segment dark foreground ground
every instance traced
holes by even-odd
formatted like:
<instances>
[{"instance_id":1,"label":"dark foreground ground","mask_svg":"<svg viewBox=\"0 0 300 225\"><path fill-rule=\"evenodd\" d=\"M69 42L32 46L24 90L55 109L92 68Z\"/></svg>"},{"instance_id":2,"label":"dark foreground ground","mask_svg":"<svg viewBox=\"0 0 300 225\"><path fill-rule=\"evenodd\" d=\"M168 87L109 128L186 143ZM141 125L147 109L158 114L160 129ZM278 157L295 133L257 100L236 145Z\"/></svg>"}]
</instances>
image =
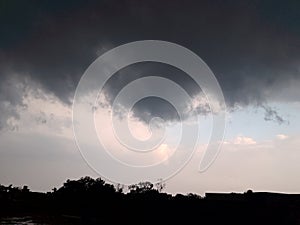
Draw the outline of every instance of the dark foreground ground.
<instances>
[{"instance_id":1,"label":"dark foreground ground","mask_svg":"<svg viewBox=\"0 0 300 225\"><path fill-rule=\"evenodd\" d=\"M0 224L44 224L48 225L81 224L137 224L141 225L146 224L207 224L285 224L289 225L296 224L300 224L300 195L281 194L273 193L254 193L250 191L242 194L206 194L204 198L193 194L173 196L165 193L161 193L162 186L155 187L150 183L146 182L130 186L128 193L124 194L121 187L115 187L106 183L100 179L95 180L91 178L86 177L76 181L68 181L60 188L47 193L30 192L26 186L22 189L19 188L0 186Z\"/></svg>"}]
</instances>

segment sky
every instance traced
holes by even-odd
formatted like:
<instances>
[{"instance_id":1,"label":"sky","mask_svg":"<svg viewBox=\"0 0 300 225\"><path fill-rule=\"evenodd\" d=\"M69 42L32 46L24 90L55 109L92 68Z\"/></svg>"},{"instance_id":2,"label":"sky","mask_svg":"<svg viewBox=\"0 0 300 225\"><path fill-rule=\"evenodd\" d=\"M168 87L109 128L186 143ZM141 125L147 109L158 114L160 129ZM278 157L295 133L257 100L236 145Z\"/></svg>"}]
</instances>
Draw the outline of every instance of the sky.
<instances>
[{"instance_id":1,"label":"sky","mask_svg":"<svg viewBox=\"0 0 300 225\"><path fill-rule=\"evenodd\" d=\"M14 1L0 0L0 7L0 166L0 184L28 185L32 190L47 191L60 186L66 179L76 179L86 175L94 177L99 176L79 151L73 132L72 109L76 89L82 76L93 62L104 53L116 47L130 42L146 40L160 40L178 44L197 54L208 66L215 76L222 90L226 105L226 127L222 147L216 159L206 171L198 172L199 163L209 140L212 123L212 113L203 99L203 92L185 72L173 66L157 62L143 62L130 65L116 72L104 85L99 106L95 115L95 126L98 135L102 135L106 146L114 156L127 163L142 165L164 160L168 165L168 157L176 150L182 152L189 151L193 132L187 133L187 138L177 150L176 144L180 136L178 125L182 124L192 128L199 127L200 137L196 145L194 155L184 168L166 181L166 191L173 193L185 193L194 192L202 195L206 192L243 192L247 190L299 193L300 157L300 24L300 1L240 1L236 0L220 1L137 1L133 0L123 1L108 0L98 1ZM129 120L130 133L137 139L144 140L162 129L168 133L165 140L149 158L136 158L122 152L124 147L115 138L109 120L114 102L124 87L143 77L145 82L139 90L144 94L152 91L167 79L184 88L191 98L189 104L184 101L180 108L184 113L182 119L171 104L159 98L151 97L139 100L130 110L130 98L124 98L117 113L120 122ZM173 86L165 85L162 92L180 99ZM121 174L108 165L108 170L129 178L131 174ZM149 132L149 123L158 118L153 129ZM163 78L152 82L149 76L159 76ZM128 135L127 131L117 130L121 136ZM83 135L88 142L90 136L88 132ZM130 111L130 119L126 113Z\"/></svg>"}]
</instances>

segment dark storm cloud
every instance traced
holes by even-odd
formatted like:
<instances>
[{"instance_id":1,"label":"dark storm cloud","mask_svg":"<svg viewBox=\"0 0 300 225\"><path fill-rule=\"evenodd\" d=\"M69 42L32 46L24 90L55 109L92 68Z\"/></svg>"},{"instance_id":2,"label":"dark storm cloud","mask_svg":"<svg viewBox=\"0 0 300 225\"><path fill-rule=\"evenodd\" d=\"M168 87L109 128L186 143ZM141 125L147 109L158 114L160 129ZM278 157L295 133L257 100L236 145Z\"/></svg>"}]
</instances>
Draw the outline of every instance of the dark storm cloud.
<instances>
[{"instance_id":1,"label":"dark storm cloud","mask_svg":"<svg viewBox=\"0 0 300 225\"><path fill-rule=\"evenodd\" d=\"M181 86L190 96L194 96L201 91L194 80L182 71L175 67L168 65L156 62L144 62L131 65L120 70L113 76L109 79L104 87L104 92L109 103L112 104L114 100L117 95L126 85L135 80L142 77L153 76L157 76L166 78L171 80ZM152 117L160 117L166 120L176 120L180 118L174 107L170 103L168 104L165 100L158 98L149 97L144 99L140 101L134 106L133 111L134 115L139 118L143 121L149 122ZM142 90L153 89L151 86L147 85L142 87L141 86ZM166 88L164 91L176 95L173 91ZM130 107L129 105L130 99L128 99L128 102L123 102L124 106Z\"/></svg>"},{"instance_id":2,"label":"dark storm cloud","mask_svg":"<svg viewBox=\"0 0 300 225\"><path fill-rule=\"evenodd\" d=\"M85 69L103 52L115 46L132 41L147 39L155 39L169 41L183 45L198 54L210 67L218 79L224 93L227 105L232 109L238 106L245 106L249 105L264 106L270 101L276 101L277 93L289 88L289 84L298 84L300 77L300 1L237 1L178 1L74 1L70 2L46 1L1 1L0 24L1 28L0 43L0 71L3 82L13 74L22 77L28 77L41 85L45 91L54 94L67 104L70 104L77 84ZM108 99L112 99L118 89L131 79L140 75L136 74L122 79L116 79L107 86ZM187 79L183 79L181 73L173 72L177 75L166 75L187 88L194 94L198 89ZM141 113L149 110L154 112L162 108L158 102L146 102L138 107ZM299 95L281 97L280 101L300 100ZM4 94L6 91L2 84L0 92L7 102L14 101L10 96ZM171 118L177 115L169 114Z\"/></svg>"}]
</instances>

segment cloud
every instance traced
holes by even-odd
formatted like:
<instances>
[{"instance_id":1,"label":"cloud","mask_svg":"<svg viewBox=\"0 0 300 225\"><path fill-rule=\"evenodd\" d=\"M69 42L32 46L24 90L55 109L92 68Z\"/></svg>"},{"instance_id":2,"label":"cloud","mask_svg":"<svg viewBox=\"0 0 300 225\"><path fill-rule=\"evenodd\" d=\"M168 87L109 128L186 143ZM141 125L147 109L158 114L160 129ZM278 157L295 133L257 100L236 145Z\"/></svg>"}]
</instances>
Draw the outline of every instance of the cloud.
<instances>
[{"instance_id":1,"label":"cloud","mask_svg":"<svg viewBox=\"0 0 300 225\"><path fill-rule=\"evenodd\" d=\"M252 138L248 137L239 136L234 140L233 144L238 145L251 145L256 144L256 140L255 142Z\"/></svg>"},{"instance_id":2,"label":"cloud","mask_svg":"<svg viewBox=\"0 0 300 225\"><path fill-rule=\"evenodd\" d=\"M8 129L13 130L17 129L14 121L20 118L19 112L27 108L27 105L23 101L24 96L28 93L28 80L24 79L17 79L17 77L12 74L11 77L3 78L0 84L0 129Z\"/></svg>"},{"instance_id":3,"label":"cloud","mask_svg":"<svg viewBox=\"0 0 300 225\"><path fill-rule=\"evenodd\" d=\"M45 93L53 94L66 104L70 105L79 79L88 66L102 53L108 49L127 42L146 39L154 39L170 41L183 45L196 53L209 65L216 76L224 93L227 105L231 110L249 105L264 106L266 113L265 119L284 123L285 121L275 110L267 107L269 102L280 101L286 102L299 101L300 67L299 22L300 20L296 2L284 2L237 1L213 3L211 1L191 2L176 1L164 2L151 1L146 3L125 1L121 4L116 1L94 2L77 1L73 3L63 4L52 2L7 3L2 9L0 21L3 34L0 38L0 71L2 79L0 105L1 117L8 115L18 116L13 108L22 104L21 92L11 87L9 91L7 85L12 74L18 74L20 80L31 80L41 87ZM123 71L123 73L134 73L142 69L150 72L163 72L158 74L171 79L187 89L194 96L201 90L181 72L155 64L142 66L134 65L132 70ZM147 100L135 108L135 115L146 121L152 116L158 114L169 120L176 120L177 116L171 108L158 100ZM116 76L106 88L108 99L113 99L118 90L125 84L146 74L137 73L126 77ZM5 125L6 119L1 119L1 126ZM164 74L168 70L172 71Z\"/></svg>"},{"instance_id":4,"label":"cloud","mask_svg":"<svg viewBox=\"0 0 300 225\"><path fill-rule=\"evenodd\" d=\"M241 146L248 145L254 145L258 143L253 139L254 138L239 135L239 136L236 137L232 140L230 140L224 141L225 146L226 145L231 145L235 146L239 145L237 146L243 145Z\"/></svg>"},{"instance_id":5,"label":"cloud","mask_svg":"<svg viewBox=\"0 0 300 225\"><path fill-rule=\"evenodd\" d=\"M0 101L0 122L2 126L0 130L1 134L6 132L15 131L29 133L31 132L60 135L66 137L72 137L71 129L71 108L54 95L52 94L46 93L34 82L28 79L23 80L18 77L13 76L6 82L7 90L0 98L2 97L2 101Z\"/></svg>"},{"instance_id":6,"label":"cloud","mask_svg":"<svg viewBox=\"0 0 300 225\"><path fill-rule=\"evenodd\" d=\"M264 119L266 121L273 121L278 123L279 124L287 123L288 124L289 122L280 116L276 110L271 108L272 107L267 106L263 106L261 107L265 110L265 114Z\"/></svg>"},{"instance_id":7,"label":"cloud","mask_svg":"<svg viewBox=\"0 0 300 225\"><path fill-rule=\"evenodd\" d=\"M284 140L288 138L288 136L283 134L279 134L275 136L280 140Z\"/></svg>"}]
</instances>

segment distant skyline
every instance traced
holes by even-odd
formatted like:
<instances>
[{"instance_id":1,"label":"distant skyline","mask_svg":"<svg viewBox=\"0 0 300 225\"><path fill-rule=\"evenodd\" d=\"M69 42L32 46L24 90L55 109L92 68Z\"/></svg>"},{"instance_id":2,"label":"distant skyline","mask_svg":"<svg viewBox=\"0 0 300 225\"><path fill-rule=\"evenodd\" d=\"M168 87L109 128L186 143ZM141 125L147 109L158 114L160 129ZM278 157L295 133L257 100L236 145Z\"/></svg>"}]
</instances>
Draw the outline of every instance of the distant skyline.
<instances>
[{"instance_id":1,"label":"distant skyline","mask_svg":"<svg viewBox=\"0 0 300 225\"><path fill-rule=\"evenodd\" d=\"M202 174L197 171L200 159L210 134L211 124L211 117L201 104L201 91L189 77L181 71L166 65L150 62L133 65L123 69L110 79L104 88L105 107L100 111L97 127L103 129L109 127L105 123L115 97L124 86L134 80L150 74L159 75L172 80L184 88L194 98L191 113L186 115L186 122L192 126L195 122L195 115L200 115L200 139L197 151L189 164L175 176L166 182L166 191L173 193L195 192L202 195L206 192L243 192L249 189L256 191L300 192L300 183L298 178L300 173L300 88L300 3L296 1L159 1L74 1L70 2L48 1L11 1L1 0L0 5L0 72L1 76L0 89L0 184L28 185L32 190L46 191L59 186L67 179L75 179L85 176L99 177L86 163L76 147L72 127L72 106L75 90L81 76L88 67L98 56L119 45L138 40L163 40L179 44L191 50L201 57L214 73L223 91L227 107L228 120L222 149L214 164ZM174 134L167 144L161 146L159 158L167 157L170 153L177 137L178 116L172 107L163 101L151 98L138 102L132 113L131 129L134 135L142 139L148 136L147 124L153 116L164 118L166 127ZM113 152L119 148L107 130L106 140ZM120 156L127 160L126 156Z\"/></svg>"}]
</instances>

